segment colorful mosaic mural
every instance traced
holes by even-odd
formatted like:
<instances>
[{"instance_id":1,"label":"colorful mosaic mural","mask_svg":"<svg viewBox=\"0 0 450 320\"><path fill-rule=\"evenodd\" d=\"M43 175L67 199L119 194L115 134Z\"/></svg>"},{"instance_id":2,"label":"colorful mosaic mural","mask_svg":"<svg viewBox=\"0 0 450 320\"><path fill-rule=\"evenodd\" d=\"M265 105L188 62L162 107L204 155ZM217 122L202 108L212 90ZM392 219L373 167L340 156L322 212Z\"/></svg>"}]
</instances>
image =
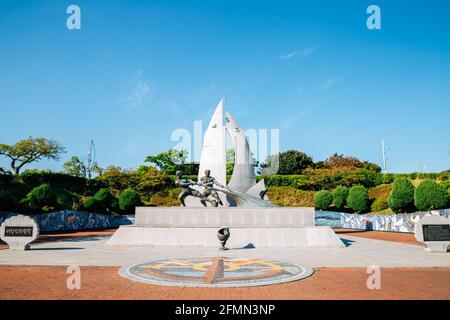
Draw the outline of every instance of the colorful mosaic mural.
<instances>
[{"instance_id":1,"label":"colorful mosaic mural","mask_svg":"<svg viewBox=\"0 0 450 320\"><path fill-rule=\"evenodd\" d=\"M337 212L321 211L316 211L316 226L325 225L333 227L367 230L384 231L414 233L415 223L425 216L430 215L440 215L446 217L450 217L450 209L445 209L443 210L439 210L415 213L407 214L375 215L370 214L354 214Z\"/></svg>"},{"instance_id":2,"label":"colorful mosaic mural","mask_svg":"<svg viewBox=\"0 0 450 320\"><path fill-rule=\"evenodd\" d=\"M313 274L312 268L292 264L285 262L251 258L230 258L220 257L217 258L162 259L153 260L129 266L123 267L118 271L120 275L131 280L159 285L176 286L203 287L227 287L260 286L280 283L302 279Z\"/></svg>"},{"instance_id":3,"label":"colorful mosaic mural","mask_svg":"<svg viewBox=\"0 0 450 320\"><path fill-rule=\"evenodd\" d=\"M116 216L78 211L68 210L64 210L62 211L30 215L38 224L41 232L56 231L90 230L99 229L116 228L121 225L133 224L133 220L125 216ZM7 212L2 214L0 217L0 224L9 217L17 215L18 213Z\"/></svg>"}]
</instances>

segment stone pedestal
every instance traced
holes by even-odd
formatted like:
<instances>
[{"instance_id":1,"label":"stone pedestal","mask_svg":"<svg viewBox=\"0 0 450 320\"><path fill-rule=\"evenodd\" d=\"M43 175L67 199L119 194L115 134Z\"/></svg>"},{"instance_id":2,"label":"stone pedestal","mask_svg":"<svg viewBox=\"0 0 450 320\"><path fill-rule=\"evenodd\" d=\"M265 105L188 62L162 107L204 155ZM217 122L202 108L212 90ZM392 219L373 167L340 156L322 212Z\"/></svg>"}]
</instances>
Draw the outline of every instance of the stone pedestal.
<instances>
[{"instance_id":1,"label":"stone pedestal","mask_svg":"<svg viewBox=\"0 0 450 320\"><path fill-rule=\"evenodd\" d=\"M446 217L431 215L433 216L426 216L417 222L415 226L415 236L418 241L423 242L426 246L425 251L429 252L438 253L446 253L447 249L450 244L450 220Z\"/></svg>"},{"instance_id":2,"label":"stone pedestal","mask_svg":"<svg viewBox=\"0 0 450 320\"><path fill-rule=\"evenodd\" d=\"M220 246L217 236L217 230L226 227L230 228L231 235L227 243L227 248L260 247L345 247L342 242L330 227L315 227L314 208L237 208L233 207L221 208L180 208L136 207L136 225L126 226L121 226L105 245L110 246L197 246L216 247Z\"/></svg>"}]
</instances>

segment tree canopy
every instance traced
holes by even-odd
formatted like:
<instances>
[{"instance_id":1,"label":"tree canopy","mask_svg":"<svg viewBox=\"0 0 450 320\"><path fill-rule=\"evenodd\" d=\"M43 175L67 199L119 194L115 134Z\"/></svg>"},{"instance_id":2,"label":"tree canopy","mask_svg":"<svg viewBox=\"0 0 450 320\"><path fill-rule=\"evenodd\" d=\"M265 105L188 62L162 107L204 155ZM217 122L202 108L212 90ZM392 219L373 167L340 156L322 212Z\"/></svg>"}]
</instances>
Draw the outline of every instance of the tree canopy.
<instances>
[{"instance_id":1,"label":"tree canopy","mask_svg":"<svg viewBox=\"0 0 450 320\"><path fill-rule=\"evenodd\" d=\"M170 149L166 151L161 153L160 153L155 156L148 156L144 161L155 164L158 169L163 172L167 174L174 174L179 168L183 166L185 162L188 155L188 150L182 150Z\"/></svg>"},{"instance_id":2,"label":"tree canopy","mask_svg":"<svg viewBox=\"0 0 450 320\"><path fill-rule=\"evenodd\" d=\"M18 174L24 165L43 159L60 160L60 154L65 152L65 148L56 141L51 139L41 138L35 138L29 137L29 138L21 140L12 145L0 144L0 154L10 159L11 161L11 170L13 174Z\"/></svg>"},{"instance_id":3,"label":"tree canopy","mask_svg":"<svg viewBox=\"0 0 450 320\"><path fill-rule=\"evenodd\" d=\"M268 171L273 168L278 166L278 171L274 172L282 175L299 174L305 169L313 164L313 158L304 153L296 150L289 150L275 155L269 156L264 163L261 164L261 168L260 173L264 175Z\"/></svg>"}]
</instances>

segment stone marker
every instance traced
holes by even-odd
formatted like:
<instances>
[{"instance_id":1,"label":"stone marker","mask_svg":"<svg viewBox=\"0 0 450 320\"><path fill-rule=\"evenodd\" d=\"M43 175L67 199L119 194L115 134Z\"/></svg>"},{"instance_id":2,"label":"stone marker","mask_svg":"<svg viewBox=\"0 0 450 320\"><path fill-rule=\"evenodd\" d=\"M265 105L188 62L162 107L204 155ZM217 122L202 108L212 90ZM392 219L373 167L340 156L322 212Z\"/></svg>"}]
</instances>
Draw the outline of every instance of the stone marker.
<instances>
[{"instance_id":1,"label":"stone marker","mask_svg":"<svg viewBox=\"0 0 450 320\"><path fill-rule=\"evenodd\" d=\"M430 216L426 216L417 222L415 228L415 236L418 241L424 242L426 246L425 250L429 252L447 252L447 248L450 243L450 220L446 217L435 215Z\"/></svg>"},{"instance_id":2,"label":"stone marker","mask_svg":"<svg viewBox=\"0 0 450 320\"><path fill-rule=\"evenodd\" d=\"M0 238L9 245L9 249L14 250L29 250L29 244L36 239L39 233L39 228L35 220L27 216L21 215L17 215L7 219L1 224L0 229Z\"/></svg>"}]
</instances>

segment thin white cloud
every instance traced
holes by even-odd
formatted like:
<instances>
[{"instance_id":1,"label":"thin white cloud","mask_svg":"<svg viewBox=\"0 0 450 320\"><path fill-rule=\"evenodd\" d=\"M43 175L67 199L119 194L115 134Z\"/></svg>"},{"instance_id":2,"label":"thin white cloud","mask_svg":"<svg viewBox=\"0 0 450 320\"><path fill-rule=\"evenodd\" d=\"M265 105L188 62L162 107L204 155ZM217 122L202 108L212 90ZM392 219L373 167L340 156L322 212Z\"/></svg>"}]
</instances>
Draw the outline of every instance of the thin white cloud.
<instances>
[{"instance_id":1,"label":"thin white cloud","mask_svg":"<svg viewBox=\"0 0 450 320\"><path fill-rule=\"evenodd\" d=\"M303 58L304 56L305 58L311 55L315 52L315 48L309 47L305 48L302 51Z\"/></svg>"},{"instance_id":2,"label":"thin white cloud","mask_svg":"<svg viewBox=\"0 0 450 320\"><path fill-rule=\"evenodd\" d=\"M279 56L279 58L283 60L287 60L291 59L299 54L299 51L295 51Z\"/></svg>"},{"instance_id":3,"label":"thin white cloud","mask_svg":"<svg viewBox=\"0 0 450 320\"><path fill-rule=\"evenodd\" d=\"M324 89L327 90L331 88L335 85L336 82L340 80L340 78L336 77L337 78L332 78L327 80L324 85Z\"/></svg>"},{"instance_id":4,"label":"thin white cloud","mask_svg":"<svg viewBox=\"0 0 450 320\"><path fill-rule=\"evenodd\" d=\"M127 95L123 96L122 101L128 104L129 107L134 107L139 106L145 104L148 100L150 91L150 87L146 82L140 81L139 81L132 87L130 91Z\"/></svg>"},{"instance_id":5,"label":"thin white cloud","mask_svg":"<svg viewBox=\"0 0 450 320\"><path fill-rule=\"evenodd\" d=\"M134 76L133 76L129 86L128 93L127 93L121 97L121 102L126 104L128 109L133 109L137 107L145 105L150 100L151 86L144 80L142 80L143 74L144 74L142 70L138 70Z\"/></svg>"},{"instance_id":6,"label":"thin white cloud","mask_svg":"<svg viewBox=\"0 0 450 320\"><path fill-rule=\"evenodd\" d=\"M279 56L279 59L284 60L289 60L297 56L299 56L303 58L305 58L311 55L315 52L315 48L311 47L305 47L305 48L287 53Z\"/></svg>"}]
</instances>

